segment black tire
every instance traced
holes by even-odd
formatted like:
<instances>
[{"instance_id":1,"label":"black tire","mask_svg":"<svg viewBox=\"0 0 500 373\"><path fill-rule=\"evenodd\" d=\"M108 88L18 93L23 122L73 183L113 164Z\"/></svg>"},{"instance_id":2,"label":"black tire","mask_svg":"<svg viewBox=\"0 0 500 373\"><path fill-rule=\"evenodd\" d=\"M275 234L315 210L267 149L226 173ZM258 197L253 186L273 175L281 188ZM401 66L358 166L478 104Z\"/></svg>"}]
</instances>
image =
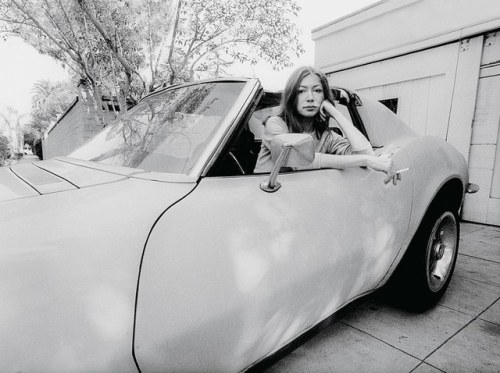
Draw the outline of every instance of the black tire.
<instances>
[{"instance_id":1,"label":"black tire","mask_svg":"<svg viewBox=\"0 0 500 373\"><path fill-rule=\"evenodd\" d=\"M410 245L406 254L391 281L392 288L398 293L399 303L415 311L423 311L435 305L444 294L451 280L454 270L458 253L459 237L459 226L457 213L445 206L436 203L426 214Z\"/></svg>"}]
</instances>

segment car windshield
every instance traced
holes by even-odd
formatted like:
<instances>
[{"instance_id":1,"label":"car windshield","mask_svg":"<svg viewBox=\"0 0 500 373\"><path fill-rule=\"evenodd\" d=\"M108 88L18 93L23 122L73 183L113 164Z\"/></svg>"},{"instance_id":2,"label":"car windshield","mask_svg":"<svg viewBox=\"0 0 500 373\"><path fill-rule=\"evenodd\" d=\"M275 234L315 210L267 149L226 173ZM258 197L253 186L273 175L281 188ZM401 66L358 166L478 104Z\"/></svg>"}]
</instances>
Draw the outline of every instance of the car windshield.
<instances>
[{"instance_id":1,"label":"car windshield","mask_svg":"<svg viewBox=\"0 0 500 373\"><path fill-rule=\"evenodd\" d=\"M149 171L183 174L187 174L196 163L236 100L245 84L244 82L208 82L171 89L146 98L87 143L72 153L71 157L113 165L138 168Z\"/></svg>"}]
</instances>

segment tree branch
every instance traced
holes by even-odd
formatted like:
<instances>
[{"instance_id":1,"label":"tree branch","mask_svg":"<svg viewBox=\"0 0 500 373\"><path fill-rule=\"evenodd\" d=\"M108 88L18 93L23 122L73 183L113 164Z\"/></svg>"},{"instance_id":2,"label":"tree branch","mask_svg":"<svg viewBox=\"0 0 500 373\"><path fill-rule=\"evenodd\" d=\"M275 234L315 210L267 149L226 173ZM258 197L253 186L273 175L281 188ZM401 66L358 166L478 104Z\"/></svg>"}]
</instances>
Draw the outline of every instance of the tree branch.
<instances>
[{"instance_id":1,"label":"tree branch","mask_svg":"<svg viewBox=\"0 0 500 373\"><path fill-rule=\"evenodd\" d=\"M195 68L193 67L203 58L209 53L213 53L218 50L225 45L235 43L242 43L251 44L248 39L233 39L221 43L215 47L207 50L198 56L191 64L191 70Z\"/></svg>"},{"instance_id":2,"label":"tree branch","mask_svg":"<svg viewBox=\"0 0 500 373\"><path fill-rule=\"evenodd\" d=\"M182 7L182 0L178 0L176 14L173 29L171 43L168 58L168 60L167 60L171 70L169 81L170 84L173 84L175 77L176 72L173 66L173 54L175 47L175 42L177 31L177 29L179 24L181 5Z\"/></svg>"},{"instance_id":3,"label":"tree branch","mask_svg":"<svg viewBox=\"0 0 500 373\"><path fill-rule=\"evenodd\" d=\"M25 8L16 0L11 0L13 4L17 7L18 10L24 14L35 24L37 29L38 29L44 34L53 42L63 51L69 55L75 62L80 62L77 55L73 54L71 50L69 50L61 43L50 33L33 17L29 11Z\"/></svg>"},{"instance_id":4,"label":"tree branch","mask_svg":"<svg viewBox=\"0 0 500 373\"><path fill-rule=\"evenodd\" d=\"M73 28L73 25L66 11L66 10L61 2L61 0L57 0L58 3L60 8L63 13L67 23L68 24L74 39L74 40L78 40L77 36Z\"/></svg>"},{"instance_id":5,"label":"tree branch","mask_svg":"<svg viewBox=\"0 0 500 373\"><path fill-rule=\"evenodd\" d=\"M44 10L47 16L47 17L53 26L54 28L58 30L61 38L64 42L66 45L68 49L74 50L71 45L71 44L67 38L64 31L60 28L59 24L56 23L53 16L50 12L51 7L47 0L44 0L45 5L46 3L47 9Z\"/></svg>"},{"instance_id":6,"label":"tree branch","mask_svg":"<svg viewBox=\"0 0 500 373\"><path fill-rule=\"evenodd\" d=\"M84 12L89 18L106 43L109 48L112 52L114 56L118 60L125 70L126 75L131 78L132 74L140 75L128 62L119 52L117 47L113 41L112 41L104 27L86 5L84 0L76 0Z\"/></svg>"}]
</instances>

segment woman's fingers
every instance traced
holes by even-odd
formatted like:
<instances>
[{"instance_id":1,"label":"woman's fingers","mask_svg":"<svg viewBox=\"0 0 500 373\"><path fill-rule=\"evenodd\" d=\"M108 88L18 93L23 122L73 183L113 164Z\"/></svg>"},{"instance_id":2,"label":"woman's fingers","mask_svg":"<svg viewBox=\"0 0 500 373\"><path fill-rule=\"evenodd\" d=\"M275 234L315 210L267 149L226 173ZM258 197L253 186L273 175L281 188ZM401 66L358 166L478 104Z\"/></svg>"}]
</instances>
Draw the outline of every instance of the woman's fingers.
<instances>
[{"instance_id":1,"label":"woman's fingers","mask_svg":"<svg viewBox=\"0 0 500 373\"><path fill-rule=\"evenodd\" d=\"M328 117L326 112L325 109L325 101L323 101L320 107L320 109L319 111L321 120L325 121L327 118Z\"/></svg>"},{"instance_id":2,"label":"woman's fingers","mask_svg":"<svg viewBox=\"0 0 500 373\"><path fill-rule=\"evenodd\" d=\"M323 101L320 107L320 112L324 114L326 119L329 117L336 118L337 113L339 113L337 109L332 105L332 103L327 100L323 100Z\"/></svg>"},{"instance_id":3,"label":"woman's fingers","mask_svg":"<svg viewBox=\"0 0 500 373\"><path fill-rule=\"evenodd\" d=\"M381 156L376 157L374 156L368 159L368 166L373 169L379 171L386 173L386 177L383 182L386 184L392 181L393 185L397 185L397 182L402 180L401 174L409 170L409 168L405 168L396 170L394 166L393 160L387 156Z\"/></svg>"},{"instance_id":4,"label":"woman's fingers","mask_svg":"<svg viewBox=\"0 0 500 373\"><path fill-rule=\"evenodd\" d=\"M326 113L325 115L324 111L322 106L320 109L320 116L321 120L325 121L327 118Z\"/></svg>"},{"instance_id":5,"label":"woman's fingers","mask_svg":"<svg viewBox=\"0 0 500 373\"><path fill-rule=\"evenodd\" d=\"M398 174L393 171L395 170L391 170L386 172L387 176L384 180L385 185L391 181L392 181L393 184L396 185L398 180Z\"/></svg>"},{"instance_id":6,"label":"woman's fingers","mask_svg":"<svg viewBox=\"0 0 500 373\"><path fill-rule=\"evenodd\" d=\"M388 175L384 180L385 185L391 181L395 186L397 183L398 179L401 180L400 175L395 171L392 158L388 158L374 157L373 161L371 162L370 167L378 171L384 172Z\"/></svg>"},{"instance_id":7,"label":"woman's fingers","mask_svg":"<svg viewBox=\"0 0 500 373\"><path fill-rule=\"evenodd\" d=\"M392 180L393 185L397 185L397 181L402 179L397 175L399 174L393 173L392 175L390 174L384 179L384 183L386 184L390 182Z\"/></svg>"},{"instance_id":8,"label":"woman's fingers","mask_svg":"<svg viewBox=\"0 0 500 373\"><path fill-rule=\"evenodd\" d=\"M397 185L397 181L401 180L401 174L397 171L395 169L391 158L390 160L391 162L387 170L388 171L385 171L388 176L387 177L384 181L386 184L392 180L393 185Z\"/></svg>"}]
</instances>

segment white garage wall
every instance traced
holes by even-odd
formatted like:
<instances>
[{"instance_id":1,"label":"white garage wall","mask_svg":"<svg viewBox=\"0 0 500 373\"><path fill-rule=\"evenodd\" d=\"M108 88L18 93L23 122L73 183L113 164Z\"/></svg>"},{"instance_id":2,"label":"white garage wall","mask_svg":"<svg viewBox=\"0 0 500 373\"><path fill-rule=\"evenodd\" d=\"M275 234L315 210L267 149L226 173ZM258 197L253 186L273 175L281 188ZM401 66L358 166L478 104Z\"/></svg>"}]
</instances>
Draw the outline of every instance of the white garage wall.
<instances>
[{"instance_id":1,"label":"white garage wall","mask_svg":"<svg viewBox=\"0 0 500 373\"><path fill-rule=\"evenodd\" d=\"M394 98L398 98L398 106L397 115L401 118L419 135L434 135L442 138L446 138L447 123L447 114L449 111L449 106L445 106L442 101L446 94L445 87L446 87L445 74L439 75L380 86L361 89L359 92L364 93L378 100L382 100Z\"/></svg>"},{"instance_id":2,"label":"white garage wall","mask_svg":"<svg viewBox=\"0 0 500 373\"><path fill-rule=\"evenodd\" d=\"M315 65L319 67L327 74L332 85L343 86L365 92L378 100L398 98L398 115L419 134L439 136L454 145L469 163L471 181L480 185L480 191L474 195L467 195L464 207L464 219L472 221L500 225L500 108L500 0L382 0L357 12L316 28L312 34L316 49Z\"/></svg>"},{"instance_id":3,"label":"white garage wall","mask_svg":"<svg viewBox=\"0 0 500 373\"><path fill-rule=\"evenodd\" d=\"M500 33L491 33L486 36L484 43L476 104L469 162L470 180L479 185L480 189L476 194L466 196L464 207L464 219L473 221L477 221L500 226L500 150L498 145L500 138Z\"/></svg>"},{"instance_id":4,"label":"white garage wall","mask_svg":"<svg viewBox=\"0 0 500 373\"><path fill-rule=\"evenodd\" d=\"M483 37L479 36L474 38L378 62L328 74L330 84L347 87L367 93L376 100L398 98L398 115L417 133L423 135L434 135L450 141L468 160L475 99L481 56Z\"/></svg>"},{"instance_id":5,"label":"white garage wall","mask_svg":"<svg viewBox=\"0 0 500 373\"><path fill-rule=\"evenodd\" d=\"M312 35L315 45L315 65L327 72L335 71L392 57L480 34L500 27L500 11L499 0L382 0L360 11L318 27L312 31Z\"/></svg>"},{"instance_id":6,"label":"white garage wall","mask_svg":"<svg viewBox=\"0 0 500 373\"><path fill-rule=\"evenodd\" d=\"M424 51L359 67L330 74L329 79L332 85L345 86L367 94L377 100L398 98L398 115L417 133L422 135L431 134L446 138L447 122L451 106L453 80L451 76L455 73L458 47L458 42L438 48Z\"/></svg>"}]
</instances>

